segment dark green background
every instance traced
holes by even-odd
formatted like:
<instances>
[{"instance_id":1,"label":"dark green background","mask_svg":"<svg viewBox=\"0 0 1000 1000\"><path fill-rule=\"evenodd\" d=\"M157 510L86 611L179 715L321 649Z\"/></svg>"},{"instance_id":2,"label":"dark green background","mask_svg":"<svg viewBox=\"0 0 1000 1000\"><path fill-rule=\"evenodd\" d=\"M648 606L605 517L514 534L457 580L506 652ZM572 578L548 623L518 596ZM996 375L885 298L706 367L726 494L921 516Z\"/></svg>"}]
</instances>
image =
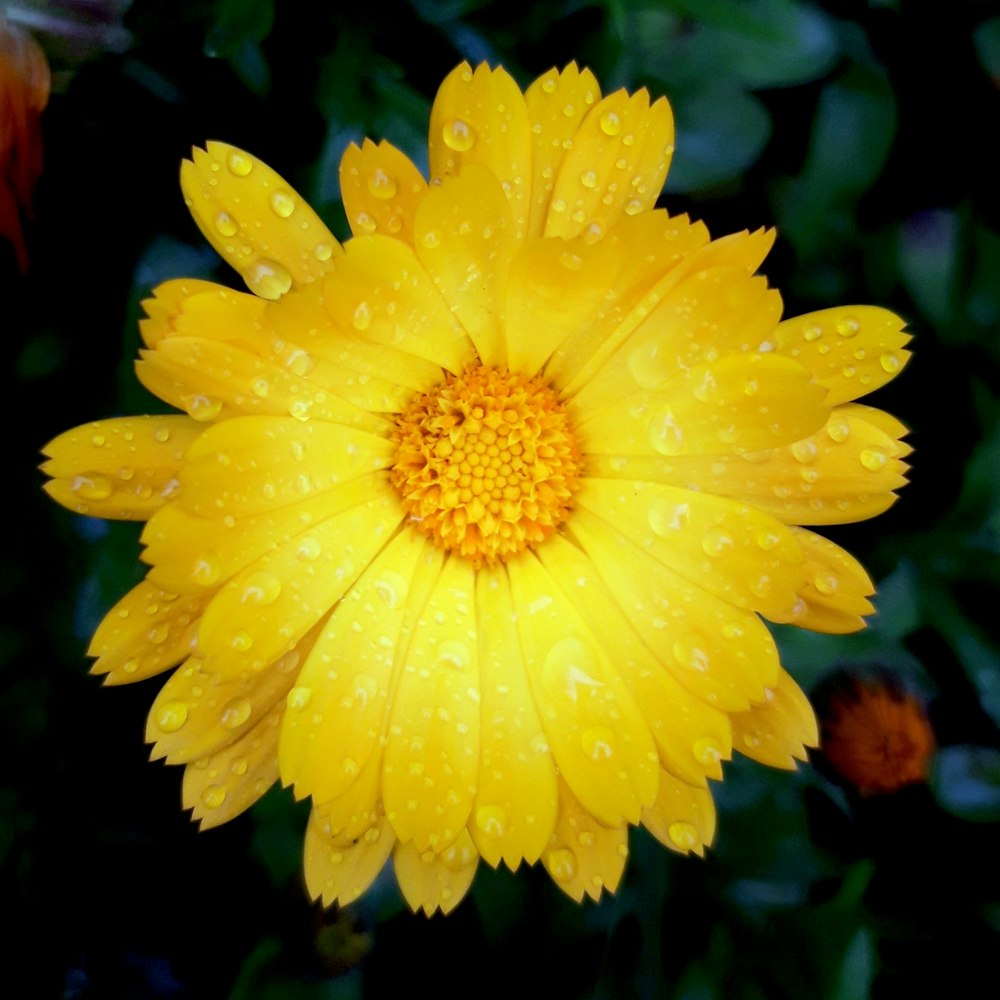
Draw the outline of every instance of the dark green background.
<instances>
[{"instance_id":1,"label":"dark green background","mask_svg":"<svg viewBox=\"0 0 1000 1000\"><path fill-rule=\"evenodd\" d=\"M1000 580L1000 205L995 141L1000 123L1000 6L987 2L732 0L537 2L527 14L488 0L353 4L136 0L124 17L132 42L124 51L70 60L49 43L60 79L44 119L47 157L29 237L32 267L22 279L8 247L0 246L3 347L7 354L5 515L7 540L0 550L0 660L0 903L14 927L3 939L5 981L29 975L29 997L354 999L426 992L438 998L527 995L702 1000L981 995L983 987L962 988L980 971L994 989L1000 926L1000 647L996 625ZM147 763L142 726L158 681L111 691L87 675L86 639L105 609L138 579L137 528L73 517L39 493L38 449L58 432L86 420L155 407L131 375L139 300L165 277L205 274L233 284L186 214L177 183L178 163L194 144L216 137L246 147L276 168L346 237L335 169L349 139L389 138L424 165L427 113L439 80L463 58L501 63L522 83L573 59L594 69L605 91L642 85L671 99L678 120L677 155L660 205L705 220L714 235L776 223L780 240L763 270L785 296L787 315L843 303L883 304L905 316L915 337L913 364L873 400L912 427L914 474L897 507L874 521L829 532L863 560L879 583L878 614L866 634L834 638L779 631L786 666L810 690L837 665L884 665L927 695L940 747L931 784L863 801L810 767L791 775L736 761L718 791L720 834L707 860L681 859L633 832L633 853L618 897L579 907L565 900L542 872L481 872L469 897L449 919L409 915L390 877L342 915L309 904L299 875L303 810L278 791L229 826L200 836L179 808L180 770Z\"/></svg>"}]
</instances>

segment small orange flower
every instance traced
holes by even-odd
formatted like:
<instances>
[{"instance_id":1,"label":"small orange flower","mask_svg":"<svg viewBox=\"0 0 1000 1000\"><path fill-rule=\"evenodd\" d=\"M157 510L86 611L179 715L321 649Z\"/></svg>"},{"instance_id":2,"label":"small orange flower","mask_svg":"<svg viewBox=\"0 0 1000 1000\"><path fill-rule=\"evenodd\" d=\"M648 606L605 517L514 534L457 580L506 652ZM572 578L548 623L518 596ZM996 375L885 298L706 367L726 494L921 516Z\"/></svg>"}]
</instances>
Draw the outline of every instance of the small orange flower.
<instances>
[{"instance_id":1,"label":"small orange flower","mask_svg":"<svg viewBox=\"0 0 1000 1000\"><path fill-rule=\"evenodd\" d=\"M821 752L830 766L863 795L882 794L895 791L904 786L926 782L930 759L935 749L934 734L923 703L888 674L869 679L844 676L820 706Z\"/></svg>"},{"instance_id":2,"label":"small orange flower","mask_svg":"<svg viewBox=\"0 0 1000 1000\"><path fill-rule=\"evenodd\" d=\"M43 51L28 33L6 22L0 14L0 235L12 241L22 273L27 269L28 260L21 215L30 213L34 187L43 165L42 139L39 118L48 101L51 85L50 69Z\"/></svg>"}]
</instances>

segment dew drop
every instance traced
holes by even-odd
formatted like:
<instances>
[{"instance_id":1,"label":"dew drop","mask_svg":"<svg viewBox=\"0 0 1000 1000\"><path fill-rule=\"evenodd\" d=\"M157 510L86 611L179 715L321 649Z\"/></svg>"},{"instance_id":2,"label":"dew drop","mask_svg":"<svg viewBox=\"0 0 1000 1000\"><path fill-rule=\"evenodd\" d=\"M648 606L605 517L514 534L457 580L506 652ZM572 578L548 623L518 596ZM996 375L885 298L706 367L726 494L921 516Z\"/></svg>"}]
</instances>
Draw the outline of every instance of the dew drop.
<instances>
[{"instance_id":1,"label":"dew drop","mask_svg":"<svg viewBox=\"0 0 1000 1000\"><path fill-rule=\"evenodd\" d=\"M228 701L223 707L220 720L223 727L230 730L238 728L248 721L252 712L251 702L245 696Z\"/></svg>"},{"instance_id":2,"label":"dew drop","mask_svg":"<svg viewBox=\"0 0 1000 1000\"><path fill-rule=\"evenodd\" d=\"M279 262L262 257L249 266L243 274L249 289L262 298L273 301L279 299L291 289L293 281L291 273Z\"/></svg>"},{"instance_id":3,"label":"dew drop","mask_svg":"<svg viewBox=\"0 0 1000 1000\"><path fill-rule=\"evenodd\" d=\"M291 194L287 191L280 189L273 191L270 200L270 205L273 212L282 219L287 218L291 216L295 210L296 206L295 201Z\"/></svg>"},{"instance_id":4,"label":"dew drop","mask_svg":"<svg viewBox=\"0 0 1000 1000\"><path fill-rule=\"evenodd\" d=\"M217 557L212 554L205 554L195 560L191 576L196 583L202 586L210 586L219 579L222 567Z\"/></svg>"},{"instance_id":5,"label":"dew drop","mask_svg":"<svg viewBox=\"0 0 1000 1000\"><path fill-rule=\"evenodd\" d=\"M375 591L389 609L393 609L399 606L404 601L407 594L408 586L406 579L400 574L390 570L385 570L374 584Z\"/></svg>"},{"instance_id":6,"label":"dew drop","mask_svg":"<svg viewBox=\"0 0 1000 1000\"><path fill-rule=\"evenodd\" d=\"M154 627L147 632L147 640L153 645L162 645L169 636L169 626L162 624Z\"/></svg>"},{"instance_id":7,"label":"dew drop","mask_svg":"<svg viewBox=\"0 0 1000 1000\"><path fill-rule=\"evenodd\" d=\"M860 454L860 460L862 465L870 471L879 471L886 465L887 458L884 452L876 448L864 448Z\"/></svg>"},{"instance_id":8,"label":"dew drop","mask_svg":"<svg viewBox=\"0 0 1000 1000\"><path fill-rule=\"evenodd\" d=\"M588 189L593 189L597 186L598 178L596 171L592 170L587 170L582 173L580 179L582 186Z\"/></svg>"},{"instance_id":9,"label":"dew drop","mask_svg":"<svg viewBox=\"0 0 1000 1000\"><path fill-rule=\"evenodd\" d=\"M312 691L309 687L303 686L296 686L289 691L287 697L287 705L289 709L301 710L306 708L310 704L312 697Z\"/></svg>"},{"instance_id":10,"label":"dew drop","mask_svg":"<svg viewBox=\"0 0 1000 1000\"><path fill-rule=\"evenodd\" d=\"M633 216L638 214L643 211L644 207L643 203L637 199L631 199L625 203L624 209L625 215Z\"/></svg>"},{"instance_id":11,"label":"dew drop","mask_svg":"<svg viewBox=\"0 0 1000 1000\"><path fill-rule=\"evenodd\" d=\"M849 338L854 336L860 331L860 325L857 320L852 317L846 317L838 322L836 327L838 335L845 338Z\"/></svg>"},{"instance_id":12,"label":"dew drop","mask_svg":"<svg viewBox=\"0 0 1000 1000\"><path fill-rule=\"evenodd\" d=\"M569 271L579 271L583 266L584 261L581 256L570 251L563 251L560 255L559 260L561 265Z\"/></svg>"},{"instance_id":13,"label":"dew drop","mask_svg":"<svg viewBox=\"0 0 1000 1000\"><path fill-rule=\"evenodd\" d=\"M264 606L272 604L278 597L281 592L282 586L280 579L275 575L265 571L253 573L247 580L242 595L242 602L255 606Z\"/></svg>"},{"instance_id":14,"label":"dew drop","mask_svg":"<svg viewBox=\"0 0 1000 1000\"><path fill-rule=\"evenodd\" d=\"M668 828L668 835L675 845L683 851L690 851L697 847L700 839L696 827L688 822L681 821L671 824Z\"/></svg>"},{"instance_id":15,"label":"dew drop","mask_svg":"<svg viewBox=\"0 0 1000 1000\"><path fill-rule=\"evenodd\" d=\"M648 435L651 445L658 453L668 456L675 456L681 454L684 448L684 436L681 428L677 425L671 412L667 410L651 419L648 426Z\"/></svg>"},{"instance_id":16,"label":"dew drop","mask_svg":"<svg viewBox=\"0 0 1000 1000\"><path fill-rule=\"evenodd\" d=\"M244 177L250 174L254 165L252 158L246 154L237 150L230 151L227 161L227 165L230 172L235 176L240 177Z\"/></svg>"},{"instance_id":17,"label":"dew drop","mask_svg":"<svg viewBox=\"0 0 1000 1000\"><path fill-rule=\"evenodd\" d=\"M370 328L372 320L372 314L370 306L366 301L362 301L356 308L352 316L352 324L356 330L363 331Z\"/></svg>"},{"instance_id":18,"label":"dew drop","mask_svg":"<svg viewBox=\"0 0 1000 1000\"><path fill-rule=\"evenodd\" d=\"M439 231L431 229L425 232L420 238L422 245L429 249L437 248L441 242L441 235Z\"/></svg>"},{"instance_id":19,"label":"dew drop","mask_svg":"<svg viewBox=\"0 0 1000 1000\"><path fill-rule=\"evenodd\" d=\"M710 665L710 658L708 653L703 647L701 637L696 634L690 634L676 640L672 649L673 654L678 663L686 669L699 673L706 673Z\"/></svg>"},{"instance_id":20,"label":"dew drop","mask_svg":"<svg viewBox=\"0 0 1000 1000\"><path fill-rule=\"evenodd\" d=\"M694 741L692 748L695 757L702 765L710 766L719 762L722 756L722 750L718 742L713 737L703 737Z\"/></svg>"},{"instance_id":21,"label":"dew drop","mask_svg":"<svg viewBox=\"0 0 1000 1000\"><path fill-rule=\"evenodd\" d=\"M437 655L438 663L442 666L458 670L464 670L470 665L471 657L468 647L462 643L454 640L446 640L440 644Z\"/></svg>"},{"instance_id":22,"label":"dew drop","mask_svg":"<svg viewBox=\"0 0 1000 1000\"><path fill-rule=\"evenodd\" d=\"M551 851L547 858L548 868L554 879L564 882L571 880L576 874L577 869L576 860L572 852L564 848L559 848Z\"/></svg>"},{"instance_id":23,"label":"dew drop","mask_svg":"<svg viewBox=\"0 0 1000 1000\"><path fill-rule=\"evenodd\" d=\"M305 561L314 561L320 556L322 549L320 542L314 536L306 536L299 541L296 552L297 557Z\"/></svg>"},{"instance_id":24,"label":"dew drop","mask_svg":"<svg viewBox=\"0 0 1000 1000\"><path fill-rule=\"evenodd\" d=\"M816 444L810 440L796 442L792 445L791 450L793 455L796 460L802 463L810 463L816 458L818 451Z\"/></svg>"},{"instance_id":25,"label":"dew drop","mask_svg":"<svg viewBox=\"0 0 1000 1000\"><path fill-rule=\"evenodd\" d=\"M813 579L813 584L818 592L827 596L831 595L837 590L839 583L838 577L832 572L816 574Z\"/></svg>"},{"instance_id":26,"label":"dew drop","mask_svg":"<svg viewBox=\"0 0 1000 1000\"><path fill-rule=\"evenodd\" d=\"M557 82L554 77L547 77L542 83L542 90L548 94L552 94L556 90Z\"/></svg>"},{"instance_id":27,"label":"dew drop","mask_svg":"<svg viewBox=\"0 0 1000 1000\"><path fill-rule=\"evenodd\" d=\"M240 629L233 633L230 639L230 646L235 650L239 652L245 652L250 649L253 644L253 639L250 633L244 629Z\"/></svg>"},{"instance_id":28,"label":"dew drop","mask_svg":"<svg viewBox=\"0 0 1000 1000\"><path fill-rule=\"evenodd\" d=\"M690 506L686 503L675 503L663 501L654 503L650 508L647 519L651 529L658 535L662 537L667 537L673 532L682 530L688 526L690 515Z\"/></svg>"},{"instance_id":29,"label":"dew drop","mask_svg":"<svg viewBox=\"0 0 1000 1000\"><path fill-rule=\"evenodd\" d=\"M156 724L163 733L170 733L178 731L185 723L188 717L188 705L181 701L169 701L157 709L156 716Z\"/></svg>"},{"instance_id":30,"label":"dew drop","mask_svg":"<svg viewBox=\"0 0 1000 1000\"><path fill-rule=\"evenodd\" d=\"M607 111L600 117L600 126L603 132L609 136L614 136L618 135L621 129L621 118L615 111Z\"/></svg>"},{"instance_id":31,"label":"dew drop","mask_svg":"<svg viewBox=\"0 0 1000 1000\"><path fill-rule=\"evenodd\" d=\"M217 785L209 785L203 791L201 795L201 800L204 806L209 809L215 809L220 807L225 801L227 794L226 790L223 786Z\"/></svg>"},{"instance_id":32,"label":"dew drop","mask_svg":"<svg viewBox=\"0 0 1000 1000\"><path fill-rule=\"evenodd\" d=\"M260 377L252 380L251 385L251 390L258 398L265 398L268 394L270 390L270 385L267 379Z\"/></svg>"},{"instance_id":33,"label":"dew drop","mask_svg":"<svg viewBox=\"0 0 1000 1000\"><path fill-rule=\"evenodd\" d=\"M706 531L702 539L702 550L711 557L721 557L734 548L734 541L733 537L719 526L713 526Z\"/></svg>"},{"instance_id":34,"label":"dew drop","mask_svg":"<svg viewBox=\"0 0 1000 1000\"><path fill-rule=\"evenodd\" d=\"M477 809L475 817L476 826L483 834L492 839L497 840L503 837L506 831L508 819L507 811L500 805L483 805Z\"/></svg>"},{"instance_id":35,"label":"dew drop","mask_svg":"<svg viewBox=\"0 0 1000 1000\"><path fill-rule=\"evenodd\" d=\"M850 426L847 420L843 419L832 419L827 427L827 434L834 442L839 443L846 441L850 434Z\"/></svg>"},{"instance_id":36,"label":"dew drop","mask_svg":"<svg viewBox=\"0 0 1000 1000\"><path fill-rule=\"evenodd\" d=\"M369 176L367 182L368 191L376 198L382 200L389 200L397 193L398 187L397 180L380 168L376 168Z\"/></svg>"},{"instance_id":37,"label":"dew drop","mask_svg":"<svg viewBox=\"0 0 1000 1000\"><path fill-rule=\"evenodd\" d=\"M606 727L594 727L584 731L581 737L581 744L584 754L592 760L598 762L606 760L612 757L614 752L614 733Z\"/></svg>"},{"instance_id":38,"label":"dew drop","mask_svg":"<svg viewBox=\"0 0 1000 1000\"><path fill-rule=\"evenodd\" d=\"M373 217L364 212L360 212L354 218L354 231L367 235L376 232L377 224Z\"/></svg>"},{"instance_id":39,"label":"dew drop","mask_svg":"<svg viewBox=\"0 0 1000 1000\"><path fill-rule=\"evenodd\" d=\"M221 400L200 394L194 394L182 399L186 410L193 419L200 422L206 422L212 420L220 413L222 406Z\"/></svg>"},{"instance_id":40,"label":"dew drop","mask_svg":"<svg viewBox=\"0 0 1000 1000\"><path fill-rule=\"evenodd\" d=\"M883 370L889 374L894 374L899 371L901 364L900 358L895 353L887 352L881 355L880 360L880 364Z\"/></svg>"},{"instance_id":41,"label":"dew drop","mask_svg":"<svg viewBox=\"0 0 1000 1000\"><path fill-rule=\"evenodd\" d=\"M111 481L106 477L98 475L88 476L79 475L73 478L71 488L74 494L85 500L103 500L111 496L113 489Z\"/></svg>"},{"instance_id":42,"label":"dew drop","mask_svg":"<svg viewBox=\"0 0 1000 1000\"><path fill-rule=\"evenodd\" d=\"M807 326L803 332L804 339L809 342L813 342L821 338L823 333L822 327L816 324Z\"/></svg>"},{"instance_id":43,"label":"dew drop","mask_svg":"<svg viewBox=\"0 0 1000 1000\"><path fill-rule=\"evenodd\" d=\"M353 777L357 775L359 771L359 766L357 760L349 756L345 756L341 762L341 770L344 775L348 777Z\"/></svg>"},{"instance_id":44,"label":"dew drop","mask_svg":"<svg viewBox=\"0 0 1000 1000\"><path fill-rule=\"evenodd\" d=\"M462 119L456 118L446 123L443 128L443 140L448 147L457 152L465 152L471 149L477 139L472 127Z\"/></svg>"},{"instance_id":45,"label":"dew drop","mask_svg":"<svg viewBox=\"0 0 1000 1000\"><path fill-rule=\"evenodd\" d=\"M238 227L237 223L229 213L223 211L218 213L214 221L215 227L218 233L224 237L232 237L237 233Z\"/></svg>"}]
</instances>

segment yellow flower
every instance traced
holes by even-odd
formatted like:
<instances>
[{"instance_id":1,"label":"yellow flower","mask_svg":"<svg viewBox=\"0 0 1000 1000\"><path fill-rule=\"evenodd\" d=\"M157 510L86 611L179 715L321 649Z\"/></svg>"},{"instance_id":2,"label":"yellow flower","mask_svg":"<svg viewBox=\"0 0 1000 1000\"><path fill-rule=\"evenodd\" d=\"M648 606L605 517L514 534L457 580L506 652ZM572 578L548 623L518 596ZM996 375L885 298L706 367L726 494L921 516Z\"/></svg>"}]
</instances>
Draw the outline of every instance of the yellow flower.
<instances>
[{"instance_id":1,"label":"yellow flower","mask_svg":"<svg viewBox=\"0 0 1000 1000\"><path fill-rule=\"evenodd\" d=\"M860 564L831 542L803 527L861 520L888 508L903 481L904 427L889 414L853 402L890 379L906 361L900 319L877 307L837 308L781 322L781 298L754 274L774 239L764 230L711 240L704 226L654 208L674 145L668 103L621 91L602 98L593 75L574 66L544 74L523 94L504 70L462 64L443 83L430 116L430 183L389 143L350 146L341 165L341 191L354 236L342 247L303 200L263 162L215 141L182 166L182 185L196 223L253 294L194 280L167 281L146 304L141 382L187 415L104 420L69 432L48 445L49 493L72 509L98 516L143 519L148 577L107 614L90 648L109 684L137 680L179 665L152 706L147 732L156 756L185 766L184 801L205 828L239 814L279 778L314 803L305 844L305 876L312 895L346 904L362 894L388 859L412 908L452 910L468 888L480 857L491 865L541 862L574 899L616 889L627 854L628 825L641 823L670 849L700 853L714 835L710 786L734 748L771 766L790 767L817 738L811 707L784 669L762 618L835 633L861 628L872 586Z\"/></svg>"}]
</instances>

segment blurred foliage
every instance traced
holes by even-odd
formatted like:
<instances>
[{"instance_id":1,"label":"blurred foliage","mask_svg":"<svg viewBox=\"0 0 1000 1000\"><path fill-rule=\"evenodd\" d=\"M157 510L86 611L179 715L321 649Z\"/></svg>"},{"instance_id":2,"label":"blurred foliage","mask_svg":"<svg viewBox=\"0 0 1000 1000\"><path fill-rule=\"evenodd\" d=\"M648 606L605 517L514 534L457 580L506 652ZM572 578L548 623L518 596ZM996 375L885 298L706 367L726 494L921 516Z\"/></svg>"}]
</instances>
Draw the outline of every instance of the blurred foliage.
<instances>
[{"instance_id":1,"label":"blurred foliage","mask_svg":"<svg viewBox=\"0 0 1000 1000\"><path fill-rule=\"evenodd\" d=\"M63 76L44 120L48 155L30 238L32 270L21 280L8 247L0 245L0 277L12 383L4 395L16 473L5 489L20 517L1 556L0 593L11 615L1 628L0 896L8 907L10 974L32 955L30 996L97 997L363 998L417 986L439 996L508 996L517 991L568 997L704 1000L889 997L947 991L992 974L1000 924L1000 872L996 862L1000 799L1000 490L1000 214L994 165L982 147L1000 119L1000 15L994 2L959 0L947 6L877 0L559 0L518 8L492 0L431 0L351 6L248 0L5 5L101 27L75 48L51 24L39 33ZM677 120L677 152L661 205L705 220L714 234L776 223L780 242L764 269L793 314L850 300L887 305L909 319L917 351L908 371L876 400L911 426L915 471L899 505L876 521L829 532L862 558L879 583L878 614L863 634L835 638L776 629L786 664L808 689L839 665L883 665L926 692L940 749L929 784L866 800L808 767L789 775L734 761L718 791L721 832L706 860L673 857L636 831L625 882L616 898L577 908L540 873L481 870L469 899L447 920L410 916L389 875L344 914L309 905L298 874L303 815L280 790L228 827L199 836L178 809L180 774L146 762L141 728L157 682L103 692L86 674L85 640L102 614L137 578L137 528L71 517L38 494L37 451L52 435L89 418L161 408L131 377L140 301L159 280L187 274L229 279L184 213L176 167L192 144L218 137L251 148L295 184L343 237L336 164L348 141L389 138L425 167L426 120L437 83L460 59L500 61L523 83L572 59L593 68L605 89L643 86L670 97Z\"/></svg>"}]
</instances>

